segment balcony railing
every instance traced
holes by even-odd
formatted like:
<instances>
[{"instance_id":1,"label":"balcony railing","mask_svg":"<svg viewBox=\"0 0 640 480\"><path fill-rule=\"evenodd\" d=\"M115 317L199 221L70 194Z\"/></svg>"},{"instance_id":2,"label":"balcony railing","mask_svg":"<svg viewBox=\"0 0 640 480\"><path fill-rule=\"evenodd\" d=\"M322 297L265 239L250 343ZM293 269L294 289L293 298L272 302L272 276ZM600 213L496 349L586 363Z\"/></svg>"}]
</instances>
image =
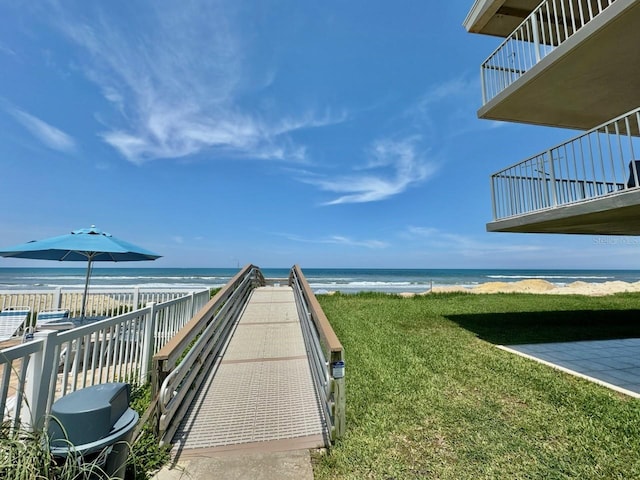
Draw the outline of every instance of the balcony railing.
<instances>
[{"instance_id":1,"label":"balcony railing","mask_svg":"<svg viewBox=\"0 0 640 480\"><path fill-rule=\"evenodd\" d=\"M615 2L615 0L544 0L490 56L481 66L483 106L517 80L556 48L585 26Z\"/></svg>"},{"instance_id":2,"label":"balcony railing","mask_svg":"<svg viewBox=\"0 0 640 480\"><path fill-rule=\"evenodd\" d=\"M575 138L496 173L491 178L493 213L494 220L498 220L602 197L638 188L640 171L640 107Z\"/></svg>"}]
</instances>

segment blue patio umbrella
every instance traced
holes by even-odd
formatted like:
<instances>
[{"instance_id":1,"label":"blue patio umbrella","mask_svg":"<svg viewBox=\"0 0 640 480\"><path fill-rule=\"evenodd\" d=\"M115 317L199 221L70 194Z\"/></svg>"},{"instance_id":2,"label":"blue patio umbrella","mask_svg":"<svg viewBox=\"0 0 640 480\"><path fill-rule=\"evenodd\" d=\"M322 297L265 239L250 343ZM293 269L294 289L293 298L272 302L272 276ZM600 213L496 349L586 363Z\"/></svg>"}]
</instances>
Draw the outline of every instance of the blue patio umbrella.
<instances>
[{"instance_id":1,"label":"blue patio umbrella","mask_svg":"<svg viewBox=\"0 0 640 480\"><path fill-rule=\"evenodd\" d=\"M18 258L65 261L88 261L82 305L81 318L85 316L86 299L93 263L99 261L119 262L153 260L161 256L115 237L110 234L102 231L93 226L89 228L74 230L69 234L58 236L1 249L0 256L11 258Z\"/></svg>"}]
</instances>

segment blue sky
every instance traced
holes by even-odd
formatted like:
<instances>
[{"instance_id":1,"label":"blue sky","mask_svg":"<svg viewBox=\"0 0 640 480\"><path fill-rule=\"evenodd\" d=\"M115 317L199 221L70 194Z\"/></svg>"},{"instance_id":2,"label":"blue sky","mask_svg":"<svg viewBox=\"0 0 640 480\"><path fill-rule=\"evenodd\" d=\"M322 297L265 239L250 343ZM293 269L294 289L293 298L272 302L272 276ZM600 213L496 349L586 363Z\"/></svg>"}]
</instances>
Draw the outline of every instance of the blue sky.
<instances>
[{"instance_id":1,"label":"blue sky","mask_svg":"<svg viewBox=\"0 0 640 480\"><path fill-rule=\"evenodd\" d=\"M478 120L475 113L480 104L479 65L500 44L498 39L468 34L461 25L472 2L328 0L323 2L226 0L125 2L0 0L0 160L2 180L0 195L0 244L4 247L93 225L164 256L155 262L130 266L223 267L252 263L265 267L354 267L445 268L640 268L635 238L487 233L484 226L491 218L489 174L576 135L564 130ZM0 259L0 266L60 266L49 262Z\"/></svg>"}]
</instances>

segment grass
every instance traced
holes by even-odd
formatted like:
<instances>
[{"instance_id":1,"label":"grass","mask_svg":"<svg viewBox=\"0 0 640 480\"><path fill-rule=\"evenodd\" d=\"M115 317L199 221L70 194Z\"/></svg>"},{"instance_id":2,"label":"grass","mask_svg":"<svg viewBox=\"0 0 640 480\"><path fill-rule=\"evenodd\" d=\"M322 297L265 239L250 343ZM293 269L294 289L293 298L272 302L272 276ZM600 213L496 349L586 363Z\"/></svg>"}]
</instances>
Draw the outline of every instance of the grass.
<instances>
[{"instance_id":1,"label":"grass","mask_svg":"<svg viewBox=\"0 0 640 480\"><path fill-rule=\"evenodd\" d=\"M141 434L133 444L127 461L127 465L125 475L125 480L147 480L151 478L150 472L155 472L170 461L170 446L159 447L159 440L150 421L143 428ZM137 411L141 419L151 402L151 388L150 383L140 387L137 387L132 390L130 407Z\"/></svg>"},{"instance_id":2,"label":"grass","mask_svg":"<svg viewBox=\"0 0 640 480\"><path fill-rule=\"evenodd\" d=\"M640 294L622 294L608 297L550 296L519 294L474 295L468 294L438 294L409 298L370 293L355 295L319 296L319 300L346 350L347 433L326 456L314 456L315 479L538 479L640 479L640 402L607 389L495 348L493 344L504 344L610 338L640 337Z\"/></svg>"}]
</instances>

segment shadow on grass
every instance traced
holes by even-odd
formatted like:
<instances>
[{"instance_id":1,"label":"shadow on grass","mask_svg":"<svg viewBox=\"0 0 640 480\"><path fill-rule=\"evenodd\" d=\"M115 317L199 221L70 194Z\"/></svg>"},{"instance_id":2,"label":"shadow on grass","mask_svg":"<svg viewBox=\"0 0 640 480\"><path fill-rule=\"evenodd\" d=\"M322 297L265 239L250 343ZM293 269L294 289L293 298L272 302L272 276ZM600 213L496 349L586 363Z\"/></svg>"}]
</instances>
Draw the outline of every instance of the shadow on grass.
<instances>
[{"instance_id":1,"label":"shadow on grass","mask_svg":"<svg viewBox=\"0 0 640 480\"><path fill-rule=\"evenodd\" d=\"M474 333L480 338L494 344L510 345L536 343L545 343L590 340L599 340L629 338L640 338L640 310L577 310L573 311L520 312L450 315L446 317L465 329Z\"/></svg>"}]
</instances>

